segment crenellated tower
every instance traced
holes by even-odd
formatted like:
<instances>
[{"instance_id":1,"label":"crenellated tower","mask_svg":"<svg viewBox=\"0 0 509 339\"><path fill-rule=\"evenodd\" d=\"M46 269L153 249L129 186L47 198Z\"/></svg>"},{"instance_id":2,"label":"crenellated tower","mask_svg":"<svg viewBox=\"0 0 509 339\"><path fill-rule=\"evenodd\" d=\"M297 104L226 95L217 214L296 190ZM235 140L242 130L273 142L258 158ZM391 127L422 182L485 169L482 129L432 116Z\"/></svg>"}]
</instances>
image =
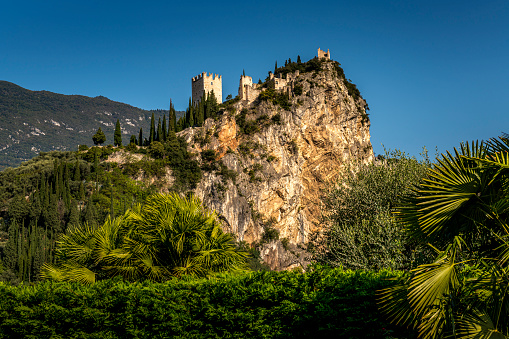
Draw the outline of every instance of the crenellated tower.
<instances>
[{"instance_id":1,"label":"crenellated tower","mask_svg":"<svg viewBox=\"0 0 509 339\"><path fill-rule=\"evenodd\" d=\"M324 51L319 48L318 49L318 59L324 58L328 60L332 59L330 57L330 53L328 48L327 52Z\"/></svg>"},{"instance_id":2,"label":"crenellated tower","mask_svg":"<svg viewBox=\"0 0 509 339\"><path fill-rule=\"evenodd\" d=\"M200 74L192 78L192 101L193 105L197 105L200 100L205 92L208 94L213 91L218 103L222 103L222 76L218 75L219 74L214 75L213 73L207 74L207 72L203 72Z\"/></svg>"}]
</instances>

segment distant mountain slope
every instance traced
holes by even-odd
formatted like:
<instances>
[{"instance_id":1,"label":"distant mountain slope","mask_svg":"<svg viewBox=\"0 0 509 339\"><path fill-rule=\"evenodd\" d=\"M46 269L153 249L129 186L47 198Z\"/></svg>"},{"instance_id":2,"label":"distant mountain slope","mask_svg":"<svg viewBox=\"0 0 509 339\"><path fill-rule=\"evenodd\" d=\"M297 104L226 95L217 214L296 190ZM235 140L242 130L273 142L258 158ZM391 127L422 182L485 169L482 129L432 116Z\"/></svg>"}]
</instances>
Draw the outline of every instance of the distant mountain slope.
<instances>
[{"instance_id":1,"label":"distant mountain slope","mask_svg":"<svg viewBox=\"0 0 509 339\"><path fill-rule=\"evenodd\" d=\"M100 126L107 137L106 144L113 144L113 136L116 120L120 119L123 136L123 143L126 144L132 134L138 135L140 127L143 127L144 135L148 137L151 116L153 112L156 120L164 114L168 114L167 110L148 111L125 104L113 101L101 96L95 98L78 95L65 95L44 91L31 91L6 81L0 81L0 170L8 166L17 166L23 161L29 159L43 151L60 150L76 150L79 144L92 145L92 136Z\"/></svg>"}]
</instances>

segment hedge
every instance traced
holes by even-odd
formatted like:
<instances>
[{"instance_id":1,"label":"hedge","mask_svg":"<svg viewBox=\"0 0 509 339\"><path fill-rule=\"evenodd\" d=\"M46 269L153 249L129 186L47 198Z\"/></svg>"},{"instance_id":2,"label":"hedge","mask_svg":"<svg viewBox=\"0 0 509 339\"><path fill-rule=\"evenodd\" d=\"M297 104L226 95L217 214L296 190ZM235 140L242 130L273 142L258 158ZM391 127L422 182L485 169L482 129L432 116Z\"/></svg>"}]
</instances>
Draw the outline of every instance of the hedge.
<instances>
[{"instance_id":1,"label":"hedge","mask_svg":"<svg viewBox=\"0 0 509 339\"><path fill-rule=\"evenodd\" d=\"M319 267L303 273L293 271L277 272L255 272L238 275L226 275L208 279L173 280L163 283L142 282L130 283L117 279L101 281L91 286L86 286L75 283L59 283L48 281L30 285L11 286L0 282L0 338L229 338L415 338L415 333L388 325L378 311L375 300L375 290L394 283L391 278L401 277L401 272L379 271L356 271Z\"/></svg>"}]
</instances>

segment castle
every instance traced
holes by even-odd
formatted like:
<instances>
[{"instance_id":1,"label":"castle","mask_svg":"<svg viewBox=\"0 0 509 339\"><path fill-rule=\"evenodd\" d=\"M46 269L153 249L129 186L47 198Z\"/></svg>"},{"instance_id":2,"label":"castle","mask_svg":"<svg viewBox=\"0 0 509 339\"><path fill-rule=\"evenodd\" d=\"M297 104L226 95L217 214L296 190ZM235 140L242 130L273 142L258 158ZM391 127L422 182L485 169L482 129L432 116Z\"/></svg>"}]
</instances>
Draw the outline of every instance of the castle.
<instances>
[{"instance_id":1,"label":"castle","mask_svg":"<svg viewBox=\"0 0 509 339\"><path fill-rule=\"evenodd\" d=\"M319 48L318 49L318 59L324 58L328 60L330 60L330 53L328 48L327 52L323 51Z\"/></svg>"},{"instance_id":2,"label":"castle","mask_svg":"<svg viewBox=\"0 0 509 339\"><path fill-rule=\"evenodd\" d=\"M202 74L192 78L192 104L197 105L200 100L205 93L210 94L211 91L213 91L218 103L222 103L222 76L216 74L215 77L212 73L208 74L206 72L202 72Z\"/></svg>"},{"instance_id":3,"label":"castle","mask_svg":"<svg viewBox=\"0 0 509 339\"><path fill-rule=\"evenodd\" d=\"M210 93L212 90L219 104L222 103L222 76L216 74L214 78L212 73L208 75L205 71L201 74L192 78L192 104L197 105L204 93ZM240 100L249 103L253 102L263 90L259 84L253 83L252 77L241 74L238 92L238 96ZM281 73L277 77L271 72L269 72L269 81L273 82L274 88L279 91L285 91L290 95L293 90L293 85L296 78L299 74L297 70L294 74L288 73L284 79ZM317 58L330 60L330 53L329 48L326 52L318 48Z\"/></svg>"}]
</instances>

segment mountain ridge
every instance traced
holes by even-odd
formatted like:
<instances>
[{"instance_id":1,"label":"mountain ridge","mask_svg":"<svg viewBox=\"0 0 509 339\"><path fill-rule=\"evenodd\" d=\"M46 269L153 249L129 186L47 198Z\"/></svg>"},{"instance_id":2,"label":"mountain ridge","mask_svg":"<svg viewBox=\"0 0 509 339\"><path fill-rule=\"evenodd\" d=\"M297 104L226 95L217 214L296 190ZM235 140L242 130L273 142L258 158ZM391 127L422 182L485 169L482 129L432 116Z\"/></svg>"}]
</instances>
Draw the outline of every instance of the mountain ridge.
<instances>
[{"instance_id":1,"label":"mountain ridge","mask_svg":"<svg viewBox=\"0 0 509 339\"><path fill-rule=\"evenodd\" d=\"M128 143L130 135L138 135L140 127L148 134L150 123L150 118L153 112L156 121L164 114L168 115L168 110L146 110L123 103L114 101L102 96L90 97L78 94L66 95L43 90L39 91L28 90L12 82L0 80L0 170L5 168L19 165L23 161L28 160L40 153L55 150L76 150L79 144L93 145L92 136L100 126L107 138L106 144L113 143L113 136L116 119L120 120L124 144Z\"/></svg>"}]
</instances>

